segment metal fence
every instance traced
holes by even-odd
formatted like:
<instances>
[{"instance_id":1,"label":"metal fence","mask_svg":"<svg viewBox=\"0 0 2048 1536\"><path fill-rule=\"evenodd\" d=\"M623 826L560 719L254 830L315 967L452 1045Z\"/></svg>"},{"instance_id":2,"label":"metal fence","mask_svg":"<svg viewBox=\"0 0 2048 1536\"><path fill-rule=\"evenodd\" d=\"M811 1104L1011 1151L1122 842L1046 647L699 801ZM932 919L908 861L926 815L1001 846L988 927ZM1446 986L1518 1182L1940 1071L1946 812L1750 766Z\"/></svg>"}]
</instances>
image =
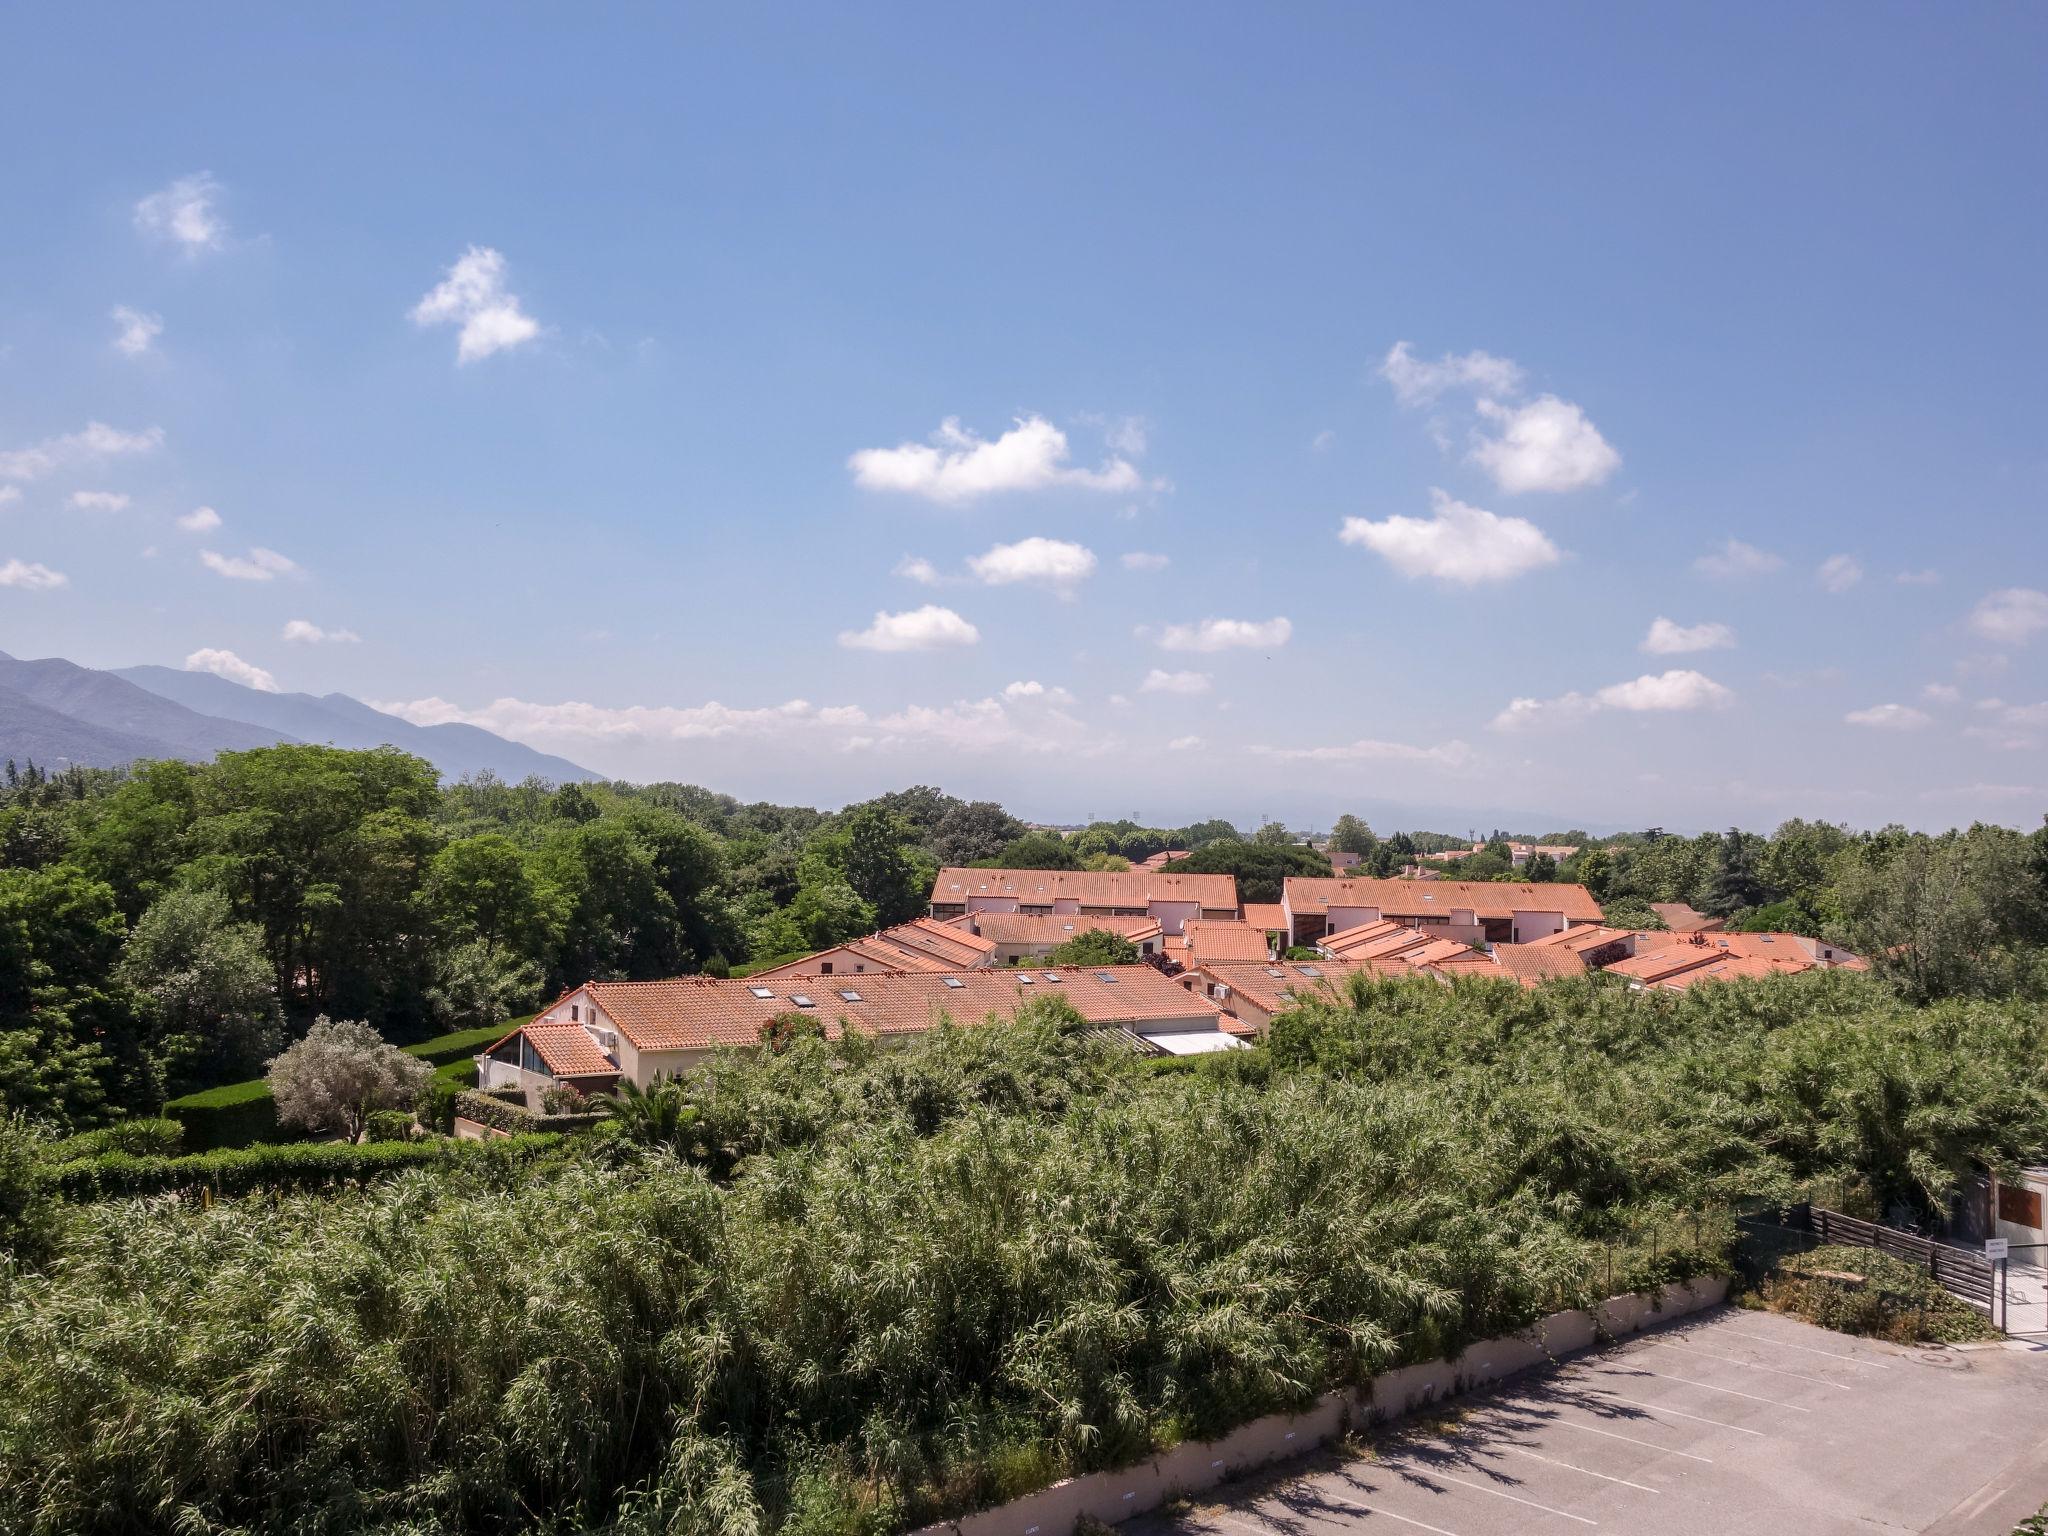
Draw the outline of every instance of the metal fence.
<instances>
[{"instance_id":1,"label":"metal fence","mask_svg":"<svg viewBox=\"0 0 2048 1536\"><path fill-rule=\"evenodd\" d=\"M1983 1311L1995 1326L2005 1328L2005 1265L1942 1243L1817 1205L1801 1204L1784 1209L1780 1223L1761 1222L1758 1218L1744 1218L1745 1227L1774 1226L1811 1237L1814 1245L1838 1245L1866 1247L1916 1265L1951 1294Z\"/></svg>"}]
</instances>

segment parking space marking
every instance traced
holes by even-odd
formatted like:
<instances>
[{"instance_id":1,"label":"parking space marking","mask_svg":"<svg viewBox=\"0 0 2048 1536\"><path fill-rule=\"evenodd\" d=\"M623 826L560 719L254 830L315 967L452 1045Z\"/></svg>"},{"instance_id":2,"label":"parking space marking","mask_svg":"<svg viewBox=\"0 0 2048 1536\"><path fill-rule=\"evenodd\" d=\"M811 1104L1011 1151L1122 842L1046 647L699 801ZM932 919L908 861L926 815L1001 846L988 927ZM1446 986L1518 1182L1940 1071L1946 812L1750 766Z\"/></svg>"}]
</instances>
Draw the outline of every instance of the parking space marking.
<instances>
[{"instance_id":1,"label":"parking space marking","mask_svg":"<svg viewBox=\"0 0 2048 1536\"><path fill-rule=\"evenodd\" d=\"M1655 1404L1629 1398L1600 1389L1605 1395L1614 1401L1653 1412L1703 1423L1760 1438L1771 1438L1764 1432L1708 1418Z\"/></svg>"},{"instance_id":2,"label":"parking space marking","mask_svg":"<svg viewBox=\"0 0 2048 1536\"><path fill-rule=\"evenodd\" d=\"M1654 1494L1661 1494L1663 1490L1626 1479L1598 1472L1516 1446L1506 1445L1491 1448L1517 1454L1605 1481Z\"/></svg>"},{"instance_id":3,"label":"parking space marking","mask_svg":"<svg viewBox=\"0 0 2048 1536\"><path fill-rule=\"evenodd\" d=\"M1459 1536L1459 1534L1388 1510L1381 1510L1332 1495L1318 1494L1325 1502L1344 1509L1369 1515L1381 1515L1430 1532L1435 1536ZM1231 1515L1220 1513L1216 1517L1223 1522L1236 1526L1254 1536L1277 1536L1271 1528L1257 1526Z\"/></svg>"},{"instance_id":4,"label":"parking space marking","mask_svg":"<svg viewBox=\"0 0 2048 1536\"><path fill-rule=\"evenodd\" d=\"M1560 1418L1546 1421L1547 1426L1580 1430L1668 1454L1682 1457L1711 1465L1713 1459L1690 1452L1660 1446L1651 1442L1597 1427Z\"/></svg>"},{"instance_id":5,"label":"parking space marking","mask_svg":"<svg viewBox=\"0 0 2048 1536\"><path fill-rule=\"evenodd\" d=\"M1459 1478L1427 1466L1410 1466L1418 1476L1450 1483L1533 1508L1590 1526L1597 1526L1598 1521L1477 1483ZM1381 1465L1399 1475L1401 1467L1390 1462L1382 1462Z\"/></svg>"},{"instance_id":6,"label":"parking space marking","mask_svg":"<svg viewBox=\"0 0 2048 1536\"><path fill-rule=\"evenodd\" d=\"M1697 1354L1701 1357L1736 1364L1744 1368L1780 1375L1845 1391L1853 1390L1847 1383L1759 1364L1734 1357L1718 1354L1687 1344L1676 1344L1659 1340L1646 1342L1644 1347L1668 1349L1683 1353Z\"/></svg>"},{"instance_id":7,"label":"parking space marking","mask_svg":"<svg viewBox=\"0 0 2048 1536\"><path fill-rule=\"evenodd\" d=\"M1772 1406L1802 1413L1811 1413L1811 1409L1797 1405L1703 1382L1670 1373L1655 1371L1645 1366L1631 1365L1627 1370L1651 1376L1743 1398ZM1597 1374L1610 1375L1614 1373L1603 1372Z\"/></svg>"},{"instance_id":8,"label":"parking space marking","mask_svg":"<svg viewBox=\"0 0 2048 1536\"><path fill-rule=\"evenodd\" d=\"M1779 1347L1795 1349L1848 1363L1884 1370L1892 1368L1891 1364L1831 1350L1821 1349L1771 1337L1767 1335L1744 1332L1726 1328L1719 1330L1731 1337L1746 1339Z\"/></svg>"}]
</instances>

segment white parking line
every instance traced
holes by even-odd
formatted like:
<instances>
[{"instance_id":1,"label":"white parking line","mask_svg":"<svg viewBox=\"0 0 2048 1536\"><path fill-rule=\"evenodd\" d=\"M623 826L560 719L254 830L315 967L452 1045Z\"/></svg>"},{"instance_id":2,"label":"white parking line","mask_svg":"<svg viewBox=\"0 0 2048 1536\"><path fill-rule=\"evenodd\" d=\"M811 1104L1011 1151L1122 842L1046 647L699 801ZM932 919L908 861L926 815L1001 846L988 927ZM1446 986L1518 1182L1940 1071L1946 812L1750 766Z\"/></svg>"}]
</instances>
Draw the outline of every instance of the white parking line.
<instances>
[{"instance_id":1,"label":"white parking line","mask_svg":"<svg viewBox=\"0 0 2048 1536\"><path fill-rule=\"evenodd\" d=\"M1636 1372L1734 1396L1801 1413L1811 1413L1811 1409L1761 1396L1702 1382L1670 1373L1656 1371L1644 1366L1632 1365L1626 1369L1631 1373ZM1609 1375L1614 1373L1602 1372L1596 1374Z\"/></svg>"},{"instance_id":2,"label":"white parking line","mask_svg":"<svg viewBox=\"0 0 2048 1536\"><path fill-rule=\"evenodd\" d=\"M1459 1536L1457 1533L1388 1510L1384 1510L1328 1495L1321 1495L1325 1502L1352 1511L1369 1515L1383 1515L1400 1522L1431 1532L1436 1536ZM1254 1536L1277 1536L1273 1528L1256 1526L1228 1514L1217 1513L1216 1518L1224 1523L1236 1526Z\"/></svg>"},{"instance_id":3,"label":"white parking line","mask_svg":"<svg viewBox=\"0 0 2048 1536\"><path fill-rule=\"evenodd\" d=\"M1696 1354L1702 1357L1735 1364L1744 1368L1788 1377L1841 1390L1854 1390L1846 1383L1759 1364L1701 1349L1689 1344L1676 1344L1660 1341L1646 1341L1644 1347L1670 1349L1678 1352Z\"/></svg>"},{"instance_id":4,"label":"white parking line","mask_svg":"<svg viewBox=\"0 0 2048 1536\"><path fill-rule=\"evenodd\" d=\"M1450 1483L1514 1502L1590 1526L1597 1526L1597 1521L1478 1483L1444 1473L1426 1465L1418 1466L1411 1463L1408 1467L1416 1476ZM1381 1462L1381 1466L1398 1475L1404 1470L1401 1466L1390 1462Z\"/></svg>"},{"instance_id":5,"label":"white parking line","mask_svg":"<svg viewBox=\"0 0 2048 1536\"><path fill-rule=\"evenodd\" d=\"M1504 1450L1601 1480L1642 1491L1660 1495L1663 1490L1599 1472L1515 1446L1491 1446L1492 1450Z\"/></svg>"},{"instance_id":6,"label":"white parking line","mask_svg":"<svg viewBox=\"0 0 2048 1536\"><path fill-rule=\"evenodd\" d=\"M1723 1328L1716 1331L1728 1336L1766 1343L1778 1347L1795 1349L1833 1359L1877 1369L1891 1369L1891 1364L1868 1359L1860 1356L1812 1347L1763 1335Z\"/></svg>"},{"instance_id":7,"label":"white parking line","mask_svg":"<svg viewBox=\"0 0 2048 1536\"><path fill-rule=\"evenodd\" d=\"M1597 1427L1563 1419L1546 1420L1546 1427L1558 1427L1579 1430L1707 1464L1712 1464L1712 1459L1689 1452L1660 1446L1655 1443Z\"/></svg>"},{"instance_id":8,"label":"white parking line","mask_svg":"<svg viewBox=\"0 0 2048 1536\"><path fill-rule=\"evenodd\" d=\"M1628 1398L1606 1391L1606 1396L1617 1402L1674 1417L1687 1419L1762 1438L1770 1438L1763 1432L1658 1405Z\"/></svg>"}]
</instances>

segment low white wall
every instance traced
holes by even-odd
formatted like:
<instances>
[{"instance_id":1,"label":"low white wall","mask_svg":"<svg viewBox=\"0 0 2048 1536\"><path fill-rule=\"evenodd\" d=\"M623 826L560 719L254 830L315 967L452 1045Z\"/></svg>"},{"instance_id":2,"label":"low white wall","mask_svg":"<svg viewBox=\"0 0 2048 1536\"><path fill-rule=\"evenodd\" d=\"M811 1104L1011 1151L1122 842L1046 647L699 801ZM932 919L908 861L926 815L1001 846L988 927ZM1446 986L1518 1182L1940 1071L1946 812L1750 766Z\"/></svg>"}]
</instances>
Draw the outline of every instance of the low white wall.
<instances>
[{"instance_id":1,"label":"low white wall","mask_svg":"<svg viewBox=\"0 0 2048 1536\"><path fill-rule=\"evenodd\" d=\"M1256 1468L1304 1454L1336 1438L1351 1425L1386 1422L1536 1366L1719 1304L1726 1296L1727 1280L1709 1278L1666 1286L1658 1296L1630 1295L1605 1300L1593 1314L1576 1310L1549 1315L1524 1334L1474 1344L1453 1362L1424 1362L1381 1374L1363 1391L1330 1392L1305 1412L1255 1419L1216 1442L1187 1442L1147 1461L1128 1467L1069 1479L995 1508L927 1527L913 1536L1068 1536L1082 1515L1113 1524L1150 1510L1172 1498L1205 1490Z\"/></svg>"}]
</instances>

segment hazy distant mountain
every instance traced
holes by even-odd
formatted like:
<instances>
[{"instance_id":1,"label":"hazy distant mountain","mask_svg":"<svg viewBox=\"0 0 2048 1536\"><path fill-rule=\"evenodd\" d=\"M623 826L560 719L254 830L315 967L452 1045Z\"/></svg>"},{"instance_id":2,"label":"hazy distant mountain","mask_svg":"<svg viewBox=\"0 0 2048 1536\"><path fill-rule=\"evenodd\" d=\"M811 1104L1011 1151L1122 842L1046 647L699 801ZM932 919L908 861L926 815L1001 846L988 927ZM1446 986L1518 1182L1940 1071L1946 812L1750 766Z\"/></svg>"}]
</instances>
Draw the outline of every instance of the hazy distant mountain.
<instances>
[{"instance_id":1,"label":"hazy distant mountain","mask_svg":"<svg viewBox=\"0 0 2048 1536\"><path fill-rule=\"evenodd\" d=\"M116 670L109 675L208 716L270 728L299 740L359 749L389 744L426 759L451 779L487 770L510 783L535 775L557 782L594 780L601 777L573 763L508 740L477 727L460 724L421 726L376 710L344 694L273 693L255 690L215 675L147 665Z\"/></svg>"},{"instance_id":2,"label":"hazy distant mountain","mask_svg":"<svg viewBox=\"0 0 2048 1536\"><path fill-rule=\"evenodd\" d=\"M48 770L60 770L78 763L89 766L113 766L142 757L178 756L168 743L144 735L98 726L54 710L15 690L0 687L0 759L11 759L21 768L33 763Z\"/></svg>"},{"instance_id":3,"label":"hazy distant mountain","mask_svg":"<svg viewBox=\"0 0 2048 1536\"><path fill-rule=\"evenodd\" d=\"M57 767L60 761L112 767L142 756L205 760L222 750L239 750L275 744L288 738L277 729L237 719L212 717L108 672L90 670L58 657L25 661L0 653L0 687L53 715L74 722L68 733L51 718L20 713L20 743L11 730L0 731L0 755ZM33 738L42 745L32 753L26 744Z\"/></svg>"}]
</instances>

